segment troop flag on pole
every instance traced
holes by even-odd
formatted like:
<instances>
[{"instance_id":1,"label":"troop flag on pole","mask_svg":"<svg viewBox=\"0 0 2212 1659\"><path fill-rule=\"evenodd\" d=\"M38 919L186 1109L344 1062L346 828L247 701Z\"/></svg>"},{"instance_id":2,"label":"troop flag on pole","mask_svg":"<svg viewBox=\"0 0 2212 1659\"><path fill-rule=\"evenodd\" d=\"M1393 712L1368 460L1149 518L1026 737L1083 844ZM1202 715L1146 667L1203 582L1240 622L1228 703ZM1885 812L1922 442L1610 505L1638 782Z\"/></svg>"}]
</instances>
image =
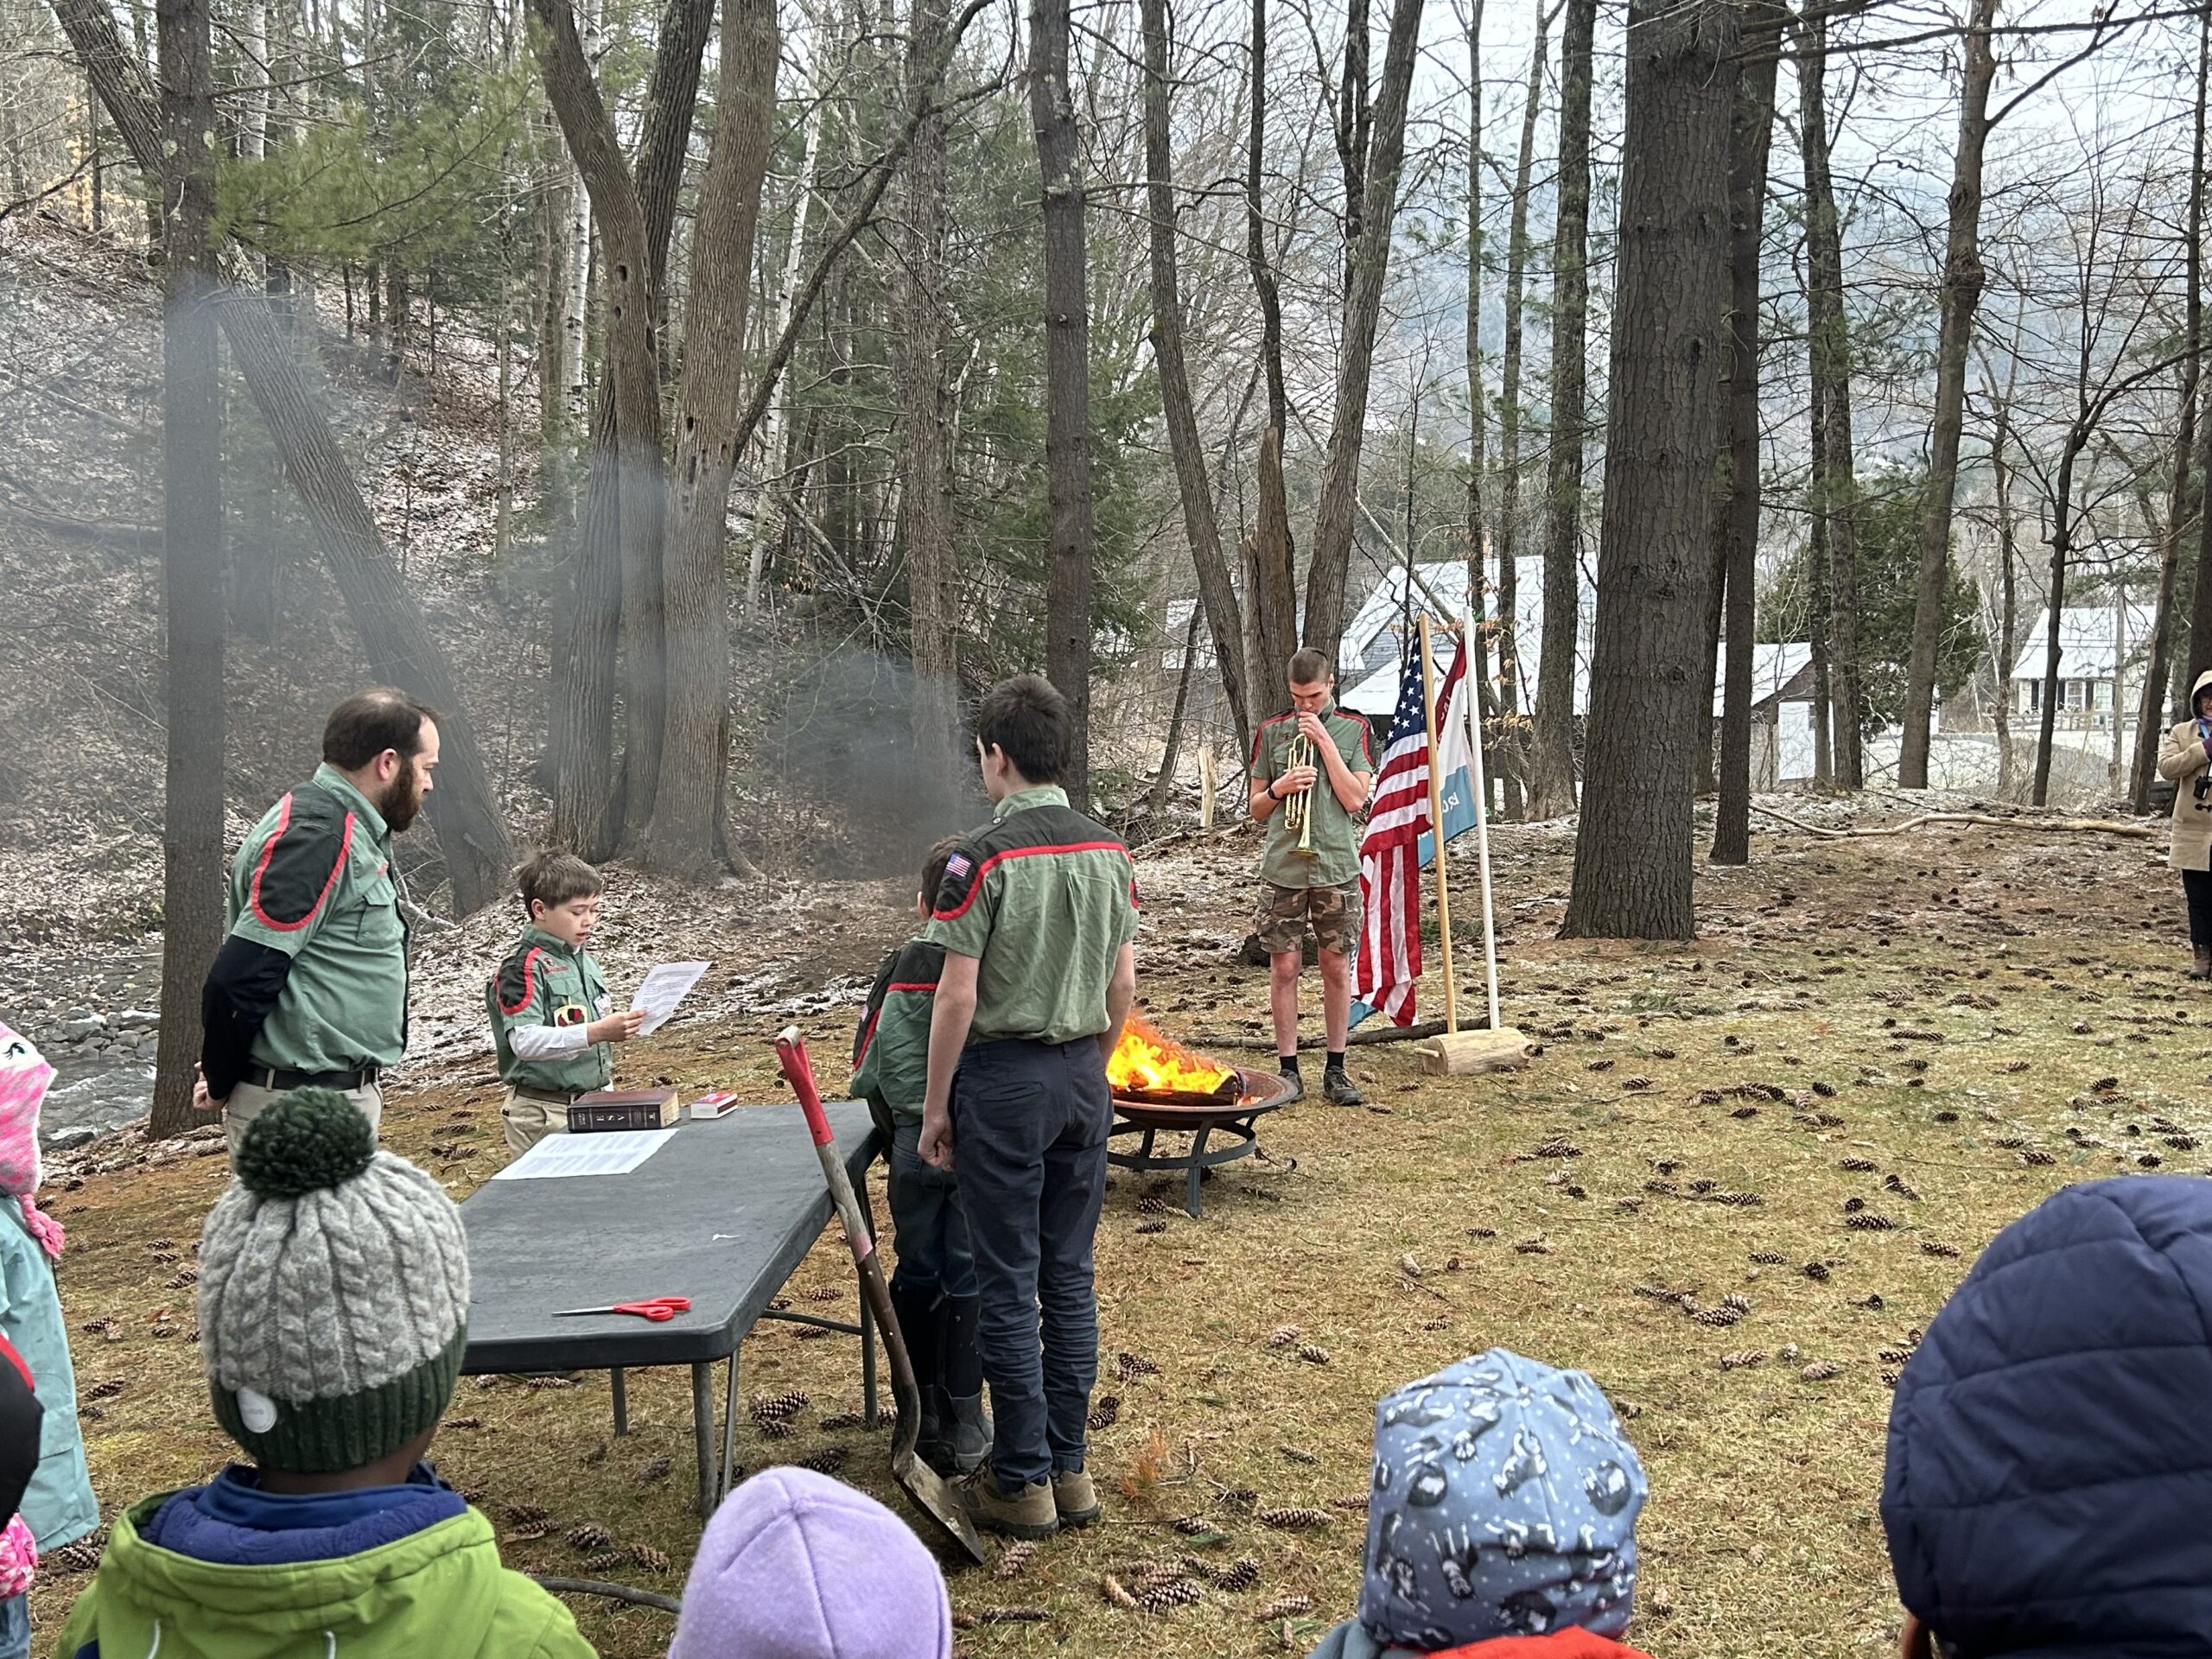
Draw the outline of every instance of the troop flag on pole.
<instances>
[{"instance_id":1,"label":"troop flag on pole","mask_svg":"<svg viewBox=\"0 0 2212 1659\"><path fill-rule=\"evenodd\" d=\"M1415 983L1422 969L1419 842L1430 825L1428 782L1430 760L1420 650L1415 645L1407 653L1397 700L1360 850L1363 923L1352 988L1358 1003L1385 1014L1395 1025L1407 1026L1414 1019Z\"/></svg>"},{"instance_id":2,"label":"troop flag on pole","mask_svg":"<svg viewBox=\"0 0 2212 1659\"><path fill-rule=\"evenodd\" d=\"M1475 826L1476 819L1470 725L1459 698L1469 690L1465 682L1467 655L1464 639L1456 645L1454 658L1439 690L1435 717L1444 840L1449 843ZM1434 857L1434 835L1425 830L1419 841L1419 861L1425 868Z\"/></svg>"}]
</instances>

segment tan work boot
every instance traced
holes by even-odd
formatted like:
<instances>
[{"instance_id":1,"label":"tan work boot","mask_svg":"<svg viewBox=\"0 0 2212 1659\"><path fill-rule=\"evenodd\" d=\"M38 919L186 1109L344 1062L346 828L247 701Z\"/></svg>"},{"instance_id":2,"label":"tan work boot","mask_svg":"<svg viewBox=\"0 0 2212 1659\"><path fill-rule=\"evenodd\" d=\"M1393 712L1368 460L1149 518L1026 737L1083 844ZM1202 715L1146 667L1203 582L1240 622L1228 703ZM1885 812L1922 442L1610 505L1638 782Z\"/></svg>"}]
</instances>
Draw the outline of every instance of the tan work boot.
<instances>
[{"instance_id":1,"label":"tan work boot","mask_svg":"<svg viewBox=\"0 0 2212 1659\"><path fill-rule=\"evenodd\" d=\"M1084 1470L1055 1471L1052 1478L1051 1491L1059 1525L1077 1529L1087 1526L1097 1518L1102 1510L1092 1478Z\"/></svg>"},{"instance_id":2,"label":"tan work boot","mask_svg":"<svg viewBox=\"0 0 2212 1659\"><path fill-rule=\"evenodd\" d=\"M963 1503L973 1523L981 1529L1025 1540L1040 1540L1051 1536L1061 1524L1051 1487L1044 1481L1030 1483L1013 1496L1003 1496L988 1463L958 1483Z\"/></svg>"}]
</instances>

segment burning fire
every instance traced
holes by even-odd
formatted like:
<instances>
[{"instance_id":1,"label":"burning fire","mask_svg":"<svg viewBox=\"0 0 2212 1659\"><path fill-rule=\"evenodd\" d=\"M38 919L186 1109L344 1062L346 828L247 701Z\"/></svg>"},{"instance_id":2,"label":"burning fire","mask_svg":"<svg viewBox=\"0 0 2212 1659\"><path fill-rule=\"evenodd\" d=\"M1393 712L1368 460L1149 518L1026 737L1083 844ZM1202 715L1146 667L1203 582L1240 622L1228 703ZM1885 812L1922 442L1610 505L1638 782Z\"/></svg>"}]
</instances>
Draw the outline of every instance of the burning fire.
<instances>
[{"instance_id":1,"label":"burning fire","mask_svg":"<svg viewBox=\"0 0 2212 1659\"><path fill-rule=\"evenodd\" d=\"M1215 1093L1233 1078L1233 1071L1166 1038L1133 1011L1106 1068L1109 1086L1118 1091Z\"/></svg>"}]
</instances>

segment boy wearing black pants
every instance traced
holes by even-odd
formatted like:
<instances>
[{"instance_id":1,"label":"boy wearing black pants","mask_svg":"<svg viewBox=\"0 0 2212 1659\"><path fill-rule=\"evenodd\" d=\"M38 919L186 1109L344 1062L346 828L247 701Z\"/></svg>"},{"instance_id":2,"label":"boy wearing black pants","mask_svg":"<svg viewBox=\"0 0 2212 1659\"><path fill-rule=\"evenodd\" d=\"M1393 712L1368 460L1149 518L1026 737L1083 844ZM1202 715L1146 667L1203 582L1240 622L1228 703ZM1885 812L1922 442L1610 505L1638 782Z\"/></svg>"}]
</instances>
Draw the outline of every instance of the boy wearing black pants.
<instances>
[{"instance_id":1,"label":"boy wearing black pants","mask_svg":"<svg viewBox=\"0 0 2212 1659\"><path fill-rule=\"evenodd\" d=\"M983 784L995 805L994 821L950 855L925 938L944 951L932 1013L919 1154L931 1164L953 1167L969 1227L981 1298L978 1343L995 1417L991 1458L965 1482L965 1502L978 1527L1034 1539L1096 1519L1099 1503L1084 1465L1086 1426L1098 1346L1092 1250L1103 1198L1112 1109L1104 1067L1134 999L1136 899L1130 855L1113 832L1072 810L1058 785L1073 738L1065 699L1041 677L1020 676L995 686L977 709L976 743Z\"/></svg>"}]
</instances>

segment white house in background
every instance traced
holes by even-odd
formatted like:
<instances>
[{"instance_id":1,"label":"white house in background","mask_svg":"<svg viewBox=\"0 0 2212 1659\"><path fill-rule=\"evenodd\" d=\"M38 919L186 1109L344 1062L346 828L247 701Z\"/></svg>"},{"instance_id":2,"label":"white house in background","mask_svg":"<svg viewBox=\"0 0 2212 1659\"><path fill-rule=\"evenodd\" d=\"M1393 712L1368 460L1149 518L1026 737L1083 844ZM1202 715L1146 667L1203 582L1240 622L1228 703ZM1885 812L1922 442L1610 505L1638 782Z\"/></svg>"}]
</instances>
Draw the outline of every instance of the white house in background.
<instances>
[{"instance_id":1,"label":"white house in background","mask_svg":"<svg viewBox=\"0 0 2212 1659\"><path fill-rule=\"evenodd\" d=\"M2155 613L2151 604L2132 602L2066 607L2061 612L2057 709L2053 730L2072 747L2091 747L2090 735L2113 733L2116 709L2123 734L2132 728ZM2045 607L2018 639L2020 654L2010 674L2007 690L2013 717L2041 718L2047 661L2049 610Z\"/></svg>"},{"instance_id":2,"label":"white house in background","mask_svg":"<svg viewBox=\"0 0 2212 1659\"><path fill-rule=\"evenodd\" d=\"M1386 720L1396 704L1396 665L1402 660L1403 620L1407 611L1407 570L1402 564L1390 568L1344 631L1338 657L1338 699L1346 708ZM1524 711L1531 706L1541 658L1543 557L1530 554L1516 559L1515 644L1519 670L1517 706ZM1468 567L1463 560L1421 563L1414 567L1412 609L1459 620L1465 617ZM1580 583L1573 701L1577 715L1586 713L1590 657L1594 634L1595 592L1586 579Z\"/></svg>"},{"instance_id":3,"label":"white house in background","mask_svg":"<svg viewBox=\"0 0 2212 1659\"><path fill-rule=\"evenodd\" d=\"M1765 790L1813 779L1815 755L1812 649L1809 642L1755 643L1751 684L1751 779L1754 790ZM1726 656L1717 666L1712 707L1716 724L1724 712Z\"/></svg>"}]
</instances>

